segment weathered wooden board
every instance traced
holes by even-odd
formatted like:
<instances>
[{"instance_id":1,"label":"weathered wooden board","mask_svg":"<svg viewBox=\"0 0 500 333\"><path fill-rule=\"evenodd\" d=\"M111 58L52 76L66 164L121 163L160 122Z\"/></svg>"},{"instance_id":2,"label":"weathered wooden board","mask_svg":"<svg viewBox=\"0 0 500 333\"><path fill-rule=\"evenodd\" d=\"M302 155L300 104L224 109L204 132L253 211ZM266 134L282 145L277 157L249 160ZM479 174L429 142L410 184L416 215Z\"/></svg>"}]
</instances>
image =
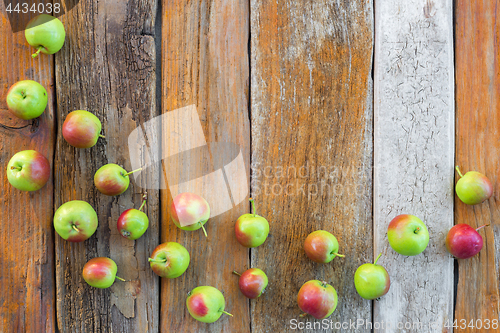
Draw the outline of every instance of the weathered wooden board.
<instances>
[{"instance_id":1,"label":"weathered wooden board","mask_svg":"<svg viewBox=\"0 0 500 333\"><path fill-rule=\"evenodd\" d=\"M54 130L54 105L55 99L53 57L44 55L32 60L33 49L26 42L23 31L13 34L8 21L3 1L0 5L0 42L2 46L0 53L0 136L0 180L0 217L0 332L53 332L55 328L55 314L54 251L52 222L53 208L53 178L52 175L45 187L38 191L29 193L20 191L12 187L7 180L5 169L8 162L13 155L22 150L33 149L43 154L52 165L53 159L55 128ZM10 86L20 80L33 79L45 87L49 96L47 109L41 117L33 121L18 120L7 111L6 95Z\"/></svg>"},{"instance_id":2,"label":"weathered wooden board","mask_svg":"<svg viewBox=\"0 0 500 333\"><path fill-rule=\"evenodd\" d=\"M228 182L234 203L239 202L235 199L238 195L248 198L249 179L250 135L248 104L249 66L248 49L249 27L249 6L247 0L213 0L193 1L164 0L162 10L164 14L162 24L162 112L171 117L171 123L165 124L163 138L173 133L172 140L162 140L165 154L187 149L186 145L203 145L205 140L213 152L205 159L199 157L196 150L189 152L183 163L165 161L163 175L169 186L161 193L162 213L162 241L177 241L186 247L191 256L191 263L185 274L176 279L162 281L161 300L161 332L250 332L249 301L238 291L238 278L230 273L234 270L245 270L249 263L249 251L237 242L234 233L234 223L240 215L249 211L248 201L244 200L226 213L210 219L206 225L209 238L205 238L202 231L182 231L171 222L167 209L175 192L172 179L185 179L188 174L199 177L209 174L222 167L219 161L235 159L230 144L215 148L216 142L229 142L239 146L244 161L246 174L238 180L227 172ZM227 311L235 317L222 316L216 323L209 325L195 321L189 314L185 305L188 292L201 284L217 287L225 295ZM207 179L198 184L204 188L215 186L208 201L221 202L228 190L217 187ZM190 140L179 141L181 137L189 136L194 129L190 123L197 124L199 116L201 135L198 130ZM172 112L186 112L194 109L194 115L185 119L180 116L173 116Z\"/></svg>"},{"instance_id":3,"label":"weathered wooden board","mask_svg":"<svg viewBox=\"0 0 500 333\"><path fill-rule=\"evenodd\" d=\"M58 134L55 162L55 208L70 200L78 199L87 201L96 209L99 219L99 226L95 234L83 243L72 244L56 236L57 323L61 332L154 332L158 330L159 318L159 279L149 267L147 258L159 242L159 191L148 190L148 202L145 210L149 217L149 228L141 238L134 242L121 237L116 228L117 219L124 210L140 205L143 192L133 181L125 193L116 197L103 196L93 185L93 177L96 170L106 163L116 163L130 170L128 136L136 127L158 115L155 99L156 75L154 28L157 3L153 0L131 0L115 2L82 1L62 18L67 31L66 44L56 57L57 111ZM95 147L88 149L77 149L68 145L61 135L61 126L67 114L76 109L87 110L95 114L102 122L105 139L100 139ZM87 286L81 275L83 266L90 259L98 256L108 256L118 264L118 274L128 282L117 282L109 289L101 290ZM156 175L150 168L151 176L159 175L159 168Z\"/></svg>"},{"instance_id":4,"label":"weathered wooden board","mask_svg":"<svg viewBox=\"0 0 500 333\"><path fill-rule=\"evenodd\" d=\"M444 239L453 222L454 110L452 0L426 1L391 0L387 1L375 1L376 24L375 49L374 94L374 231L375 253L383 252L383 259L379 262L386 267L391 277L391 287L389 293L374 303L374 323L389 322L393 325L384 332L401 331L396 325L407 325L405 332L447 332L452 330L443 326L453 319L453 260L445 248ZM402 213L415 215L425 222L430 234L430 242L423 254L413 257L407 257L397 254L390 246L387 240L387 227L392 218Z\"/></svg>"},{"instance_id":5,"label":"weathered wooden board","mask_svg":"<svg viewBox=\"0 0 500 333\"><path fill-rule=\"evenodd\" d=\"M327 280L339 292L339 306L330 318L333 323L355 321L359 319L371 321L371 302L358 297L353 282L354 272L358 266L373 259L372 234L372 99L373 10L371 1L280 1L252 0L251 5L251 53L252 195L255 199L259 213L270 220L270 237L261 247L251 250L252 266L263 269L268 275L270 282L266 293L258 301L252 301L252 329L257 332L283 332L295 327L291 320L314 321L313 317L299 318L301 312L297 304L297 294L302 284L311 279ZM318 264L309 260L304 253L303 244L308 234L319 229L329 230L338 238L341 253L346 255L345 259L337 258L329 264ZM343 328L344 332L371 331L360 327L354 330Z\"/></svg>"},{"instance_id":6,"label":"weathered wooden board","mask_svg":"<svg viewBox=\"0 0 500 333\"><path fill-rule=\"evenodd\" d=\"M458 260L459 268L459 278L455 314L459 332L478 332L481 322L485 328L492 325L492 320L499 319L498 263L500 258L497 254L500 249L498 238L500 223L498 199L500 152L497 145L500 140L500 119L499 112L500 74L499 70L500 52L500 23L497 19L500 15L497 1L481 1L475 2L457 1L455 12L455 47L456 51L455 62L456 88L456 164L460 166L462 173L474 170L484 173L492 182L495 190L492 199L482 204L468 207L455 196L455 223L466 223L474 227L491 224L480 233L483 237L484 245L483 250L472 259ZM472 319L474 324L469 326Z\"/></svg>"}]
</instances>

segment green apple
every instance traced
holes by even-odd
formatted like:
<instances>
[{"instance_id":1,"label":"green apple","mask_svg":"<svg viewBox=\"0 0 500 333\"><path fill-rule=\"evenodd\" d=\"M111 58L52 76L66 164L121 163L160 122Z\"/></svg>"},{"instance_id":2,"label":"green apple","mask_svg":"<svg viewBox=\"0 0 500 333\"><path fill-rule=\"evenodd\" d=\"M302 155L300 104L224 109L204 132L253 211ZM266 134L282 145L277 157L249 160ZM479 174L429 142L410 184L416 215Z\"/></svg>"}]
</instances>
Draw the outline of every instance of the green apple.
<instances>
[{"instance_id":1,"label":"green apple","mask_svg":"<svg viewBox=\"0 0 500 333\"><path fill-rule=\"evenodd\" d=\"M65 31L64 26L60 20L50 15L42 14L35 17L28 22L25 32L27 43L38 50L31 56L34 58L41 52L45 54L53 54L59 51L63 46L65 38Z\"/></svg>"},{"instance_id":2,"label":"green apple","mask_svg":"<svg viewBox=\"0 0 500 333\"><path fill-rule=\"evenodd\" d=\"M126 281L116 275L117 271L117 266L115 262L111 259L106 257L98 257L90 260L84 265L83 272L82 274L84 279L90 286L103 289L110 287L114 283L115 279L122 281Z\"/></svg>"},{"instance_id":3,"label":"green apple","mask_svg":"<svg viewBox=\"0 0 500 333\"><path fill-rule=\"evenodd\" d=\"M171 279L181 276L188 268L190 261L190 257L189 253L184 246L176 242L166 242L157 246L148 260L150 263L151 268L158 276Z\"/></svg>"},{"instance_id":4,"label":"green apple","mask_svg":"<svg viewBox=\"0 0 500 333\"><path fill-rule=\"evenodd\" d=\"M16 83L9 88L6 99L7 105L10 112L15 116L22 119L27 120L33 119L38 117L45 111L48 101L48 95L46 90L42 85L35 81L31 80L24 80Z\"/></svg>"},{"instance_id":5,"label":"green apple","mask_svg":"<svg viewBox=\"0 0 500 333\"><path fill-rule=\"evenodd\" d=\"M142 168L128 172L119 165L110 163L105 165L98 169L94 176L94 183L97 189L103 194L110 196L115 196L121 194L127 190L130 182L129 175L135 172L142 170Z\"/></svg>"},{"instance_id":6,"label":"green apple","mask_svg":"<svg viewBox=\"0 0 500 333\"><path fill-rule=\"evenodd\" d=\"M225 300L223 294L217 289L211 286L200 286L193 289L188 295L186 302L188 310L192 317L199 321L207 323L212 323L218 320L223 313L231 316L233 315L225 311Z\"/></svg>"},{"instance_id":7,"label":"green apple","mask_svg":"<svg viewBox=\"0 0 500 333\"><path fill-rule=\"evenodd\" d=\"M268 236L269 232L269 224L267 220L263 217L256 214L255 204L253 199L251 198L248 200L251 202L252 206L253 213L249 214L245 214L239 217L236 222L235 227L235 234L237 239L240 244L246 247L251 248L257 247L264 243Z\"/></svg>"},{"instance_id":8,"label":"green apple","mask_svg":"<svg viewBox=\"0 0 500 333\"><path fill-rule=\"evenodd\" d=\"M343 257L345 256L338 253L339 247L338 241L335 236L328 232L324 230L318 230L309 234L305 241L304 245L304 249L308 257L312 260L319 263L327 263L331 261L336 257Z\"/></svg>"},{"instance_id":9,"label":"green apple","mask_svg":"<svg viewBox=\"0 0 500 333\"><path fill-rule=\"evenodd\" d=\"M50 176L50 165L48 160L41 154L33 150L26 150L17 153L11 158L7 166L7 179L12 186L23 191L35 191L45 186Z\"/></svg>"},{"instance_id":10,"label":"green apple","mask_svg":"<svg viewBox=\"0 0 500 333\"><path fill-rule=\"evenodd\" d=\"M58 208L54 216L54 227L56 231L62 238L71 242L80 242L86 240L94 234L98 225L98 220L96 212L90 204L84 201L74 200L65 203Z\"/></svg>"},{"instance_id":11,"label":"green apple","mask_svg":"<svg viewBox=\"0 0 500 333\"><path fill-rule=\"evenodd\" d=\"M469 205L474 205L479 204L483 202L491 197L493 193L493 185L487 177L481 173L474 171L469 171L463 176L458 166L455 167L460 177L456 185L456 192L461 201Z\"/></svg>"},{"instance_id":12,"label":"green apple","mask_svg":"<svg viewBox=\"0 0 500 333\"><path fill-rule=\"evenodd\" d=\"M254 299L260 297L265 290L268 284L268 278L266 274L262 270L258 268L251 268L247 270L242 274L241 274L233 270L233 274L240 276L239 281L239 288L243 295L250 299Z\"/></svg>"},{"instance_id":13,"label":"green apple","mask_svg":"<svg viewBox=\"0 0 500 333\"><path fill-rule=\"evenodd\" d=\"M62 134L65 140L72 146L79 148L88 148L92 147L96 144L99 137L105 138L100 134L102 126L101 121L93 114L84 110L76 110L69 113L66 117L62 127Z\"/></svg>"},{"instance_id":14,"label":"green apple","mask_svg":"<svg viewBox=\"0 0 500 333\"><path fill-rule=\"evenodd\" d=\"M373 264L369 263L364 264L359 267L358 268L355 273L354 278L355 287L359 295L364 298L370 300L376 299L384 295L389 291L390 285L390 278L386 269L382 266L377 264L377 263L383 253L380 253Z\"/></svg>"},{"instance_id":15,"label":"green apple","mask_svg":"<svg viewBox=\"0 0 500 333\"><path fill-rule=\"evenodd\" d=\"M402 214L394 218L389 224L387 233L390 246L397 252L406 256L414 256L419 254L425 250L429 242L429 234L425 224L416 216L406 214Z\"/></svg>"},{"instance_id":16,"label":"green apple","mask_svg":"<svg viewBox=\"0 0 500 333\"><path fill-rule=\"evenodd\" d=\"M124 211L120 216L117 223L117 228L121 235L126 238L131 240L135 240L139 238L144 234L147 229L149 225L149 220L146 214L142 210L146 202L145 198L139 210L131 208Z\"/></svg>"},{"instance_id":17,"label":"green apple","mask_svg":"<svg viewBox=\"0 0 500 333\"><path fill-rule=\"evenodd\" d=\"M200 196L196 194L187 192L179 194L174 198L170 207L170 215L175 225L182 230L194 231L202 228L205 236L208 236L204 227L210 216L210 208L208 202Z\"/></svg>"},{"instance_id":18,"label":"green apple","mask_svg":"<svg viewBox=\"0 0 500 333\"><path fill-rule=\"evenodd\" d=\"M312 316L317 319L323 319L329 317L336 309L338 302L338 296L335 289L325 281L311 280L303 284L298 293L297 300L299 307L303 312Z\"/></svg>"}]
</instances>

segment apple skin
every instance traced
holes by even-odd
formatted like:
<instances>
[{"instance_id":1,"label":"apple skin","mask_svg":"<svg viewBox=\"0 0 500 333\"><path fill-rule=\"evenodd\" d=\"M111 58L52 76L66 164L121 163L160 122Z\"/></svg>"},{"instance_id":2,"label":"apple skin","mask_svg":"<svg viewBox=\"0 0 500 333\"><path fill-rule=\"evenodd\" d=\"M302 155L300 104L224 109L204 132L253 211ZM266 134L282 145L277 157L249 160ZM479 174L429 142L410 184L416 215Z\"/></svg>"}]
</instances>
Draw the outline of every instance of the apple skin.
<instances>
[{"instance_id":1,"label":"apple skin","mask_svg":"<svg viewBox=\"0 0 500 333\"><path fill-rule=\"evenodd\" d=\"M267 220L263 217L256 214L255 205L253 199L249 198L252 204L253 213L245 214L239 217L236 222L235 227L235 235L238 242L243 246L248 248L252 248L257 247L263 244L267 238L269 233L269 224Z\"/></svg>"},{"instance_id":2,"label":"apple skin","mask_svg":"<svg viewBox=\"0 0 500 333\"><path fill-rule=\"evenodd\" d=\"M165 278L176 278L182 275L188 268L190 261L190 255L186 248L177 242L166 242L157 246L149 259L151 268L156 275Z\"/></svg>"},{"instance_id":3,"label":"apple skin","mask_svg":"<svg viewBox=\"0 0 500 333\"><path fill-rule=\"evenodd\" d=\"M304 245L304 249L308 257L315 262L320 263L328 263L332 261L335 257L339 256L344 257L338 254L339 246L337 239L334 235L324 230L318 230L309 234L306 239Z\"/></svg>"},{"instance_id":4,"label":"apple skin","mask_svg":"<svg viewBox=\"0 0 500 333\"><path fill-rule=\"evenodd\" d=\"M94 176L94 183L98 190L103 194L110 196L114 196L119 195L125 192L128 188L130 181L127 171L120 166L116 164L107 164L98 169Z\"/></svg>"},{"instance_id":5,"label":"apple skin","mask_svg":"<svg viewBox=\"0 0 500 333\"><path fill-rule=\"evenodd\" d=\"M493 193L493 186L489 179L483 174L475 171L468 171L463 177L457 165L456 169L461 177L458 181L455 188L457 195L462 202L469 205L474 205L479 204L483 202L491 197Z\"/></svg>"},{"instance_id":6,"label":"apple skin","mask_svg":"<svg viewBox=\"0 0 500 333\"><path fill-rule=\"evenodd\" d=\"M65 31L64 26L60 20L50 15L45 14L41 14L30 20L26 26L25 35L28 44L45 54L53 54L59 51L63 46L65 39ZM34 58L38 53L38 52L33 55Z\"/></svg>"},{"instance_id":7,"label":"apple skin","mask_svg":"<svg viewBox=\"0 0 500 333\"><path fill-rule=\"evenodd\" d=\"M425 250L429 242L429 234L426 225L416 216L405 214L397 216L390 222L388 228L388 237L389 243L394 250L400 254L407 256L414 256L419 254Z\"/></svg>"},{"instance_id":8,"label":"apple skin","mask_svg":"<svg viewBox=\"0 0 500 333\"><path fill-rule=\"evenodd\" d=\"M328 317L335 311L338 301L337 291L330 285L323 281L315 280L310 280L302 285L299 291L297 298L298 305L301 310L317 319L323 319Z\"/></svg>"},{"instance_id":9,"label":"apple skin","mask_svg":"<svg viewBox=\"0 0 500 333\"><path fill-rule=\"evenodd\" d=\"M201 228L208 220L210 216L210 208L208 202L197 194L185 192L177 195L173 200L170 206L170 213L172 220L177 227L183 230L193 231Z\"/></svg>"},{"instance_id":10,"label":"apple skin","mask_svg":"<svg viewBox=\"0 0 500 333\"><path fill-rule=\"evenodd\" d=\"M71 242L81 242L92 236L96 231L98 224L98 218L96 212L90 204L84 201L74 200L65 203L56 210L54 217L54 227L56 231L62 238Z\"/></svg>"},{"instance_id":11,"label":"apple skin","mask_svg":"<svg viewBox=\"0 0 500 333\"><path fill-rule=\"evenodd\" d=\"M199 321L206 323L212 323L218 320L223 313L229 314L224 311L225 305L225 300L223 294L217 289L211 286L200 286L193 289L189 294L186 303L188 310L192 317Z\"/></svg>"},{"instance_id":12,"label":"apple skin","mask_svg":"<svg viewBox=\"0 0 500 333\"><path fill-rule=\"evenodd\" d=\"M466 224L457 224L450 229L447 235L445 243L448 251L451 254L455 257L461 259L466 259L474 256L482 250L483 244L483 239L481 235L477 231L477 230Z\"/></svg>"},{"instance_id":13,"label":"apple skin","mask_svg":"<svg viewBox=\"0 0 500 333\"><path fill-rule=\"evenodd\" d=\"M111 286L114 282L116 278L117 269L117 265L112 259L105 257L97 257L88 261L84 266L82 275L84 279L90 286L103 289Z\"/></svg>"},{"instance_id":14,"label":"apple skin","mask_svg":"<svg viewBox=\"0 0 500 333\"><path fill-rule=\"evenodd\" d=\"M48 95L46 90L42 85L35 81L31 80L22 80L24 81L19 81L10 87L7 93L6 101L9 111L15 116L21 119L28 120L39 117L46 109L48 101Z\"/></svg>"},{"instance_id":15,"label":"apple skin","mask_svg":"<svg viewBox=\"0 0 500 333\"><path fill-rule=\"evenodd\" d=\"M62 135L69 144L77 148L88 148L92 147L96 144L101 132L102 125L99 119L93 114L84 110L76 110L67 115L62 127Z\"/></svg>"},{"instance_id":16,"label":"apple skin","mask_svg":"<svg viewBox=\"0 0 500 333\"><path fill-rule=\"evenodd\" d=\"M355 273L354 278L355 287L359 295L363 298L369 300L376 299L386 294L390 288L390 278L386 269L382 266L377 264L377 262L380 257L380 254L373 264L371 263L367 263L359 266Z\"/></svg>"},{"instance_id":17,"label":"apple skin","mask_svg":"<svg viewBox=\"0 0 500 333\"><path fill-rule=\"evenodd\" d=\"M135 240L139 238L144 234L147 229L149 225L149 220L146 214L139 210L131 208L123 212L120 216L117 223L117 228L121 235L126 238L131 240Z\"/></svg>"},{"instance_id":18,"label":"apple skin","mask_svg":"<svg viewBox=\"0 0 500 333\"><path fill-rule=\"evenodd\" d=\"M41 189L47 182L50 176L50 170L51 170L49 162L42 154L34 150L26 150L17 153L11 158L7 166L7 177L10 184L17 189L24 191L35 191Z\"/></svg>"},{"instance_id":19,"label":"apple skin","mask_svg":"<svg viewBox=\"0 0 500 333\"><path fill-rule=\"evenodd\" d=\"M262 270L258 268L250 268L241 275L239 279L239 287L244 296L250 299L254 299L260 297L264 291L268 284L268 278L266 274Z\"/></svg>"}]
</instances>

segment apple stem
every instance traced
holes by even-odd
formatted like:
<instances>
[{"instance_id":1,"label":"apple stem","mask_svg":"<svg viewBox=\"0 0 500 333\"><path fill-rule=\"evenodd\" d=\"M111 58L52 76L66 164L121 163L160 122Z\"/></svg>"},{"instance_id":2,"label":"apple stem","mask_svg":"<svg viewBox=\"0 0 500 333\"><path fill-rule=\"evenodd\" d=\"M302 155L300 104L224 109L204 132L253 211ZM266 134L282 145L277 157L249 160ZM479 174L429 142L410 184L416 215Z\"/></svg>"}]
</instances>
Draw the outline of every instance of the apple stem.
<instances>
[{"instance_id":1,"label":"apple stem","mask_svg":"<svg viewBox=\"0 0 500 333\"><path fill-rule=\"evenodd\" d=\"M234 316L232 314L227 312L223 310L222 309L222 313L223 313L232 317Z\"/></svg>"},{"instance_id":2,"label":"apple stem","mask_svg":"<svg viewBox=\"0 0 500 333\"><path fill-rule=\"evenodd\" d=\"M32 58L34 58L38 56L41 51L41 49L44 47L40 46L39 46L36 52L32 54Z\"/></svg>"},{"instance_id":3,"label":"apple stem","mask_svg":"<svg viewBox=\"0 0 500 333\"><path fill-rule=\"evenodd\" d=\"M491 224L487 224L483 225L477 228L476 231L478 231L483 228L490 225Z\"/></svg>"},{"instance_id":4,"label":"apple stem","mask_svg":"<svg viewBox=\"0 0 500 333\"><path fill-rule=\"evenodd\" d=\"M207 237L207 233L205 228L204 227L203 223L201 221L199 222L201 225L201 227L204 233L205 237Z\"/></svg>"},{"instance_id":5,"label":"apple stem","mask_svg":"<svg viewBox=\"0 0 500 333\"><path fill-rule=\"evenodd\" d=\"M308 315L307 313L303 313L298 316L301 318L302 318Z\"/></svg>"},{"instance_id":6,"label":"apple stem","mask_svg":"<svg viewBox=\"0 0 500 333\"><path fill-rule=\"evenodd\" d=\"M116 276L115 277L115 278L121 281L126 281L126 280L120 277Z\"/></svg>"},{"instance_id":7,"label":"apple stem","mask_svg":"<svg viewBox=\"0 0 500 333\"><path fill-rule=\"evenodd\" d=\"M166 259L162 260L150 258L148 258L149 263L150 262L163 263L164 263L168 260Z\"/></svg>"},{"instance_id":8,"label":"apple stem","mask_svg":"<svg viewBox=\"0 0 500 333\"><path fill-rule=\"evenodd\" d=\"M232 273L241 277L241 274L235 271L232 272Z\"/></svg>"},{"instance_id":9,"label":"apple stem","mask_svg":"<svg viewBox=\"0 0 500 333\"><path fill-rule=\"evenodd\" d=\"M335 253L336 256L340 257L344 257L346 256L338 253Z\"/></svg>"},{"instance_id":10,"label":"apple stem","mask_svg":"<svg viewBox=\"0 0 500 333\"><path fill-rule=\"evenodd\" d=\"M377 257L375 261L374 260L374 264L375 266L382 255L382 253L380 253Z\"/></svg>"},{"instance_id":11,"label":"apple stem","mask_svg":"<svg viewBox=\"0 0 500 333\"><path fill-rule=\"evenodd\" d=\"M417 227L414 232L415 234L419 233L417 232L420 231L420 227Z\"/></svg>"},{"instance_id":12,"label":"apple stem","mask_svg":"<svg viewBox=\"0 0 500 333\"><path fill-rule=\"evenodd\" d=\"M104 135L100 134L99 133L99 137L105 139L106 137Z\"/></svg>"},{"instance_id":13,"label":"apple stem","mask_svg":"<svg viewBox=\"0 0 500 333\"><path fill-rule=\"evenodd\" d=\"M460 170L458 164L455 168L458 173L461 179L463 176L463 175Z\"/></svg>"},{"instance_id":14,"label":"apple stem","mask_svg":"<svg viewBox=\"0 0 500 333\"><path fill-rule=\"evenodd\" d=\"M144 207L146 203L146 199L144 199L141 206L140 205L139 211L143 211L142 210Z\"/></svg>"},{"instance_id":15,"label":"apple stem","mask_svg":"<svg viewBox=\"0 0 500 333\"><path fill-rule=\"evenodd\" d=\"M75 231L79 232L78 228L74 225L72 225L72 227Z\"/></svg>"},{"instance_id":16,"label":"apple stem","mask_svg":"<svg viewBox=\"0 0 500 333\"><path fill-rule=\"evenodd\" d=\"M142 166L141 168L131 171L123 175L124 177L136 172L142 170Z\"/></svg>"},{"instance_id":17,"label":"apple stem","mask_svg":"<svg viewBox=\"0 0 500 333\"><path fill-rule=\"evenodd\" d=\"M11 170L18 169L16 170L21 170L22 168L21 167L11 166Z\"/></svg>"},{"instance_id":18,"label":"apple stem","mask_svg":"<svg viewBox=\"0 0 500 333\"><path fill-rule=\"evenodd\" d=\"M255 218L256 214L256 210L254 200L255 199L249 198L250 203L251 202L253 215Z\"/></svg>"},{"instance_id":19,"label":"apple stem","mask_svg":"<svg viewBox=\"0 0 500 333\"><path fill-rule=\"evenodd\" d=\"M326 287L327 286L327 282L326 281L322 281L322 287Z\"/></svg>"}]
</instances>

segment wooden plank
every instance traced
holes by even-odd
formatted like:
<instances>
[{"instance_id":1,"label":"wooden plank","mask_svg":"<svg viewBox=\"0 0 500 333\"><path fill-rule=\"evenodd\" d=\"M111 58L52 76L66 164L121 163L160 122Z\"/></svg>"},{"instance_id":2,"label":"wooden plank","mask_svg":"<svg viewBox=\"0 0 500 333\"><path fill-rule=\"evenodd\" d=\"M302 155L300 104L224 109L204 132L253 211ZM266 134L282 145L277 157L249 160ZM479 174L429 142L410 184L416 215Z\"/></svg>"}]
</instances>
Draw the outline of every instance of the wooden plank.
<instances>
[{"instance_id":1,"label":"wooden plank","mask_svg":"<svg viewBox=\"0 0 500 333\"><path fill-rule=\"evenodd\" d=\"M389 322L393 326L384 332L400 332L396 325L410 325L404 332L450 332L449 328L442 327L453 318L453 260L444 247L444 239L453 222L454 112L452 0L424 1L391 0L387 1L375 1L376 19L374 89L374 227L375 253L382 252L385 259L380 262L387 268L391 278L391 289L379 302L374 303L374 323ZM430 242L423 254L413 257L404 257L391 249L387 240L387 227L392 218L402 213L416 215L426 223L430 234Z\"/></svg>"},{"instance_id":2,"label":"wooden plank","mask_svg":"<svg viewBox=\"0 0 500 333\"><path fill-rule=\"evenodd\" d=\"M1 163L0 174L0 215L2 219L0 226L0 299L0 332L55 332L55 304L54 253L52 220L53 212L53 179L52 174L45 187L38 191L29 193L17 190L9 184L5 172L5 167L12 156L21 150L34 149L46 156L52 166L53 158L55 130L54 126L55 100L53 57L45 55L32 59L33 50L27 43L24 36L24 31L13 34L5 10L4 2L0 2L0 42L2 46L0 53L0 128L0 159ZM10 86L20 80L35 80L44 86L49 94L48 106L43 115L35 121L26 121L15 118L7 111L6 95Z\"/></svg>"},{"instance_id":3,"label":"wooden plank","mask_svg":"<svg viewBox=\"0 0 500 333\"><path fill-rule=\"evenodd\" d=\"M54 203L56 208L66 201L77 199L88 201L96 210L99 218L99 226L94 236L82 243L72 244L56 236L57 316L58 326L61 332L153 332L158 331L159 315L159 280L149 267L147 258L159 242L159 191L149 190L146 210L150 224L145 234L135 242L122 238L116 228L117 219L124 210L132 207L139 208L143 190L131 182L129 189L119 197L107 197L98 192L93 183L93 176L97 169L107 163L116 163L130 170L128 136L135 128L158 115L155 100L156 78L155 44L154 39L155 32L156 2L152 0L130 0L117 2L83 1L63 17L67 32L66 45L56 56L56 70L58 121L55 188L57 195ZM86 150L70 147L61 136L61 126L67 114L75 109L83 109L92 112L102 121L105 140L100 139L96 146ZM117 263L119 275L129 282L117 282L110 289L100 290L87 286L81 275L83 265L90 259L99 256L109 256Z\"/></svg>"},{"instance_id":4,"label":"wooden plank","mask_svg":"<svg viewBox=\"0 0 500 333\"><path fill-rule=\"evenodd\" d=\"M498 112L500 105L498 97L500 90L499 56L500 52L500 24L497 19L500 15L497 1L476 1L478 2L457 1L455 12L455 49L457 50L455 59L456 91L456 117L457 121L456 138L456 164L460 166L463 172L475 170L484 173L492 182L495 189L499 188L498 167L500 160L500 153L498 149L500 118ZM495 190L492 198L485 203L471 207L464 204L455 196L455 223L466 223L476 228L485 224L492 225L480 231L485 245L477 257L467 260L458 260L459 272L455 317L459 326L458 332L478 332L478 326L463 328L464 319L467 325L472 321L481 320L485 326L488 321L499 320L499 306L498 265L500 256L496 255L500 249L500 243L494 239L499 230L499 209L498 200L499 192Z\"/></svg>"},{"instance_id":5,"label":"wooden plank","mask_svg":"<svg viewBox=\"0 0 500 333\"><path fill-rule=\"evenodd\" d=\"M174 111L194 110L193 122L197 125L199 116L203 133L192 142L182 140L162 141L166 146L165 153L187 149L186 143L203 145L205 140L210 148L215 148L215 142L230 142L239 146L245 163L246 173L249 176L250 137L248 106L248 89L249 71L248 67L249 9L248 0L211 0L195 1L164 0L162 10L164 14L162 24L162 112L174 118L170 124L164 124L169 133L184 137L193 130L186 121L172 115ZM246 199L231 210L210 219L206 225L208 238L204 237L202 231L182 231L175 226L167 214L162 215L162 241L176 241L184 245L191 254L191 263L184 275L174 280L162 280L161 332L250 332L249 304L239 291L237 279L230 273L234 270L243 270L248 267L249 259L248 249L239 245L234 235L234 223L240 215L249 211L248 198L249 179L246 175L241 181L228 182L234 199L240 189L248 189L242 195ZM224 146L205 159L199 159L195 150L181 163L169 162L164 174L170 189L161 192L162 211L166 213L174 191L172 178L180 180L191 174L201 177L217 170L217 160L234 159L231 146ZM189 314L186 307L186 298L189 291L200 285L209 285L218 288L225 296L226 308L234 317L223 316L215 323L209 325L195 321ZM216 203L222 199L224 191L213 188L211 197L206 198L209 202ZM199 185L205 188L215 185L204 181Z\"/></svg>"},{"instance_id":6,"label":"wooden plank","mask_svg":"<svg viewBox=\"0 0 500 333\"><path fill-rule=\"evenodd\" d=\"M268 275L270 283L265 295L259 301L252 301L252 329L257 332L283 332L292 328L290 320L313 321L313 317L299 318L300 310L297 304L297 294L302 284L311 279L327 280L339 293L339 303L337 309L330 318L334 323L371 319L371 302L362 300L357 294L353 282L354 273L358 266L373 259L371 206L372 190L372 82L371 76L373 31L373 10L371 1L340 2L328 0L310 2L253 0L251 6L252 196L256 198L257 210L270 221L270 236L263 245L252 251L252 267L262 268ZM345 259L336 258L331 264L317 264L306 258L302 244L309 233L319 229L327 229L339 239L341 253L346 255ZM348 329L340 330L352 332L371 331L364 328Z\"/></svg>"}]
</instances>

